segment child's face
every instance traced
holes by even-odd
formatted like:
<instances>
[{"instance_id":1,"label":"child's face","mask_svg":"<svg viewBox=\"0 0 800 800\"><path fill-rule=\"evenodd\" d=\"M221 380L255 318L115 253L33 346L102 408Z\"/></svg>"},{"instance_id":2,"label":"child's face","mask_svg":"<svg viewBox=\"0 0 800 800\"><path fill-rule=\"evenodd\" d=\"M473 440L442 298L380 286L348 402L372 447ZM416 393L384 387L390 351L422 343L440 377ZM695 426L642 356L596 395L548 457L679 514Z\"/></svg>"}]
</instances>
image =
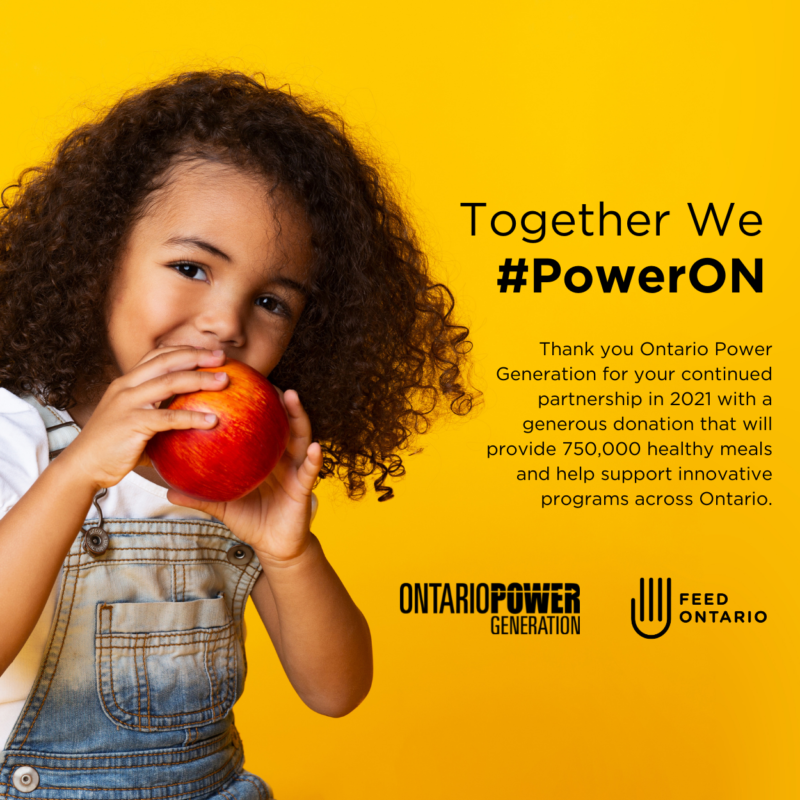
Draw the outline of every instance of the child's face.
<instances>
[{"instance_id":1,"label":"child's face","mask_svg":"<svg viewBox=\"0 0 800 800\"><path fill-rule=\"evenodd\" d=\"M309 227L302 213L291 201L279 195L277 201L268 199L266 183L235 168L207 161L175 166L166 186L153 196L149 212L133 228L112 283L107 311L109 340L120 374L128 373L149 351L161 347L185 345L212 350L219 348L267 376L277 364L287 346L305 303L312 259Z\"/></svg>"}]
</instances>

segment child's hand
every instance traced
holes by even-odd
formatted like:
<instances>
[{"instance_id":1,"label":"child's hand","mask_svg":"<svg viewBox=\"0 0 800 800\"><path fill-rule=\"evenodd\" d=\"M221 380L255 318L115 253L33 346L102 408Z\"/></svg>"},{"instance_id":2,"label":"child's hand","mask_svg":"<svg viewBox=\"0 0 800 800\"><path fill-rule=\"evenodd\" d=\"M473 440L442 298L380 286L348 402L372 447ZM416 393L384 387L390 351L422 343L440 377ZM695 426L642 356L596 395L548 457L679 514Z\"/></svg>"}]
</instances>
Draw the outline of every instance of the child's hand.
<instances>
[{"instance_id":1,"label":"child's hand","mask_svg":"<svg viewBox=\"0 0 800 800\"><path fill-rule=\"evenodd\" d=\"M309 530L312 488L322 466L322 453L319 444L311 442L311 424L295 391L287 391L283 396L290 423L290 436L287 448L276 468L257 489L237 501L218 503L196 501L173 490L168 491L168 499L175 504L196 508L219 519L239 538L254 548L263 569L252 590L251 596L291 683L307 705L320 713L341 717L356 707L367 694L372 681L372 654L369 627L325 556L319 542Z\"/></svg>"},{"instance_id":2,"label":"child's hand","mask_svg":"<svg viewBox=\"0 0 800 800\"><path fill-rule=\"evenodd\" d=\"M320 444L311 441L311 424L296 392L291 389L281 396L289 418L290 432L287 448L273 471L259 487L240 500L224 503L198 501L170 488L168 499L174 504L194 508L207 513L220 520L238 537L252 546L263 564L289 562L303 554L310 542L311 491L322 466L322 454Z\"/></svg>"},{"instance_id":3,"label":"child's hand","mask_svg":"<svg viewBox=\"0 0 800 800\"><path fill-rule=\"evenodd\" d=\"M224 352L177 347L156 349L147 354L133 369L110 384L79 435L60 458L72 463L73 468L86 475L96 489L113 486L138 465L149 463L143 453L146 444L158 432L174 429L213 429L217 417L199 412L183 410L160 409L158 404L177 394L205 390L217 390L225 388L228 379L225 373L198 372L195 368L221 366L225 359Z\"/></svg>"}]
</instances>

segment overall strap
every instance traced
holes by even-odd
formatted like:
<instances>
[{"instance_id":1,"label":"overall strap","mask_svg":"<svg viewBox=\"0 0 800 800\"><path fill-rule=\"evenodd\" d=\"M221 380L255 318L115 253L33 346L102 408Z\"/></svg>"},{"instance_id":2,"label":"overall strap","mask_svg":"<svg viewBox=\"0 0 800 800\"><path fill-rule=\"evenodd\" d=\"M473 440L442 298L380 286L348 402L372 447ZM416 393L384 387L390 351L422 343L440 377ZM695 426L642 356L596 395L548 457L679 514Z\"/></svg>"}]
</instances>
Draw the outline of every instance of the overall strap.
<instances>
[{"instance_id":1,"label":"overall strap","mask_svg":"<svg viewBox=\"0 0 800 800\"><path fill-rule=\"evenodd\" d=\"M44 423L47 432L50 460L54 459L61 452L75 439L80 432L79 426L74 422L70 422L65 420L51 408L40 403L33 395L27 394L20 398L36 409Z\"/></svg>"}]
</instances>

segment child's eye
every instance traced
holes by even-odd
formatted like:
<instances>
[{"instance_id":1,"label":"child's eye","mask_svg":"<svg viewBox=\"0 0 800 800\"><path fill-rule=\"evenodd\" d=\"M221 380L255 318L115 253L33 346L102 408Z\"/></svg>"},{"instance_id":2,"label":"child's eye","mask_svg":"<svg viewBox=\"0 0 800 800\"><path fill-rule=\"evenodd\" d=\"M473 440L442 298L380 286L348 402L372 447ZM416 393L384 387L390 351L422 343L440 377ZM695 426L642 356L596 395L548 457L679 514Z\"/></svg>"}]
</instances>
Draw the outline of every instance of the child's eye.
<instances>
[{"instance_id":1,"label":"child's eye","mask_svg":"<svg viewBox=\"0 0 800 800\"><path fill-rule=\"evenodd\" d=\"M190 279L203 280L207 280L207 276L204 269L193 263L189 262L181 262L170 265L181 274Z\"/></svg>"},{"instance_id":2,"label":"child's eye","mask_svg":"<svg viewBox=\"0 0 800 800\"><path fill-rule=\"evenodd\" d=\"M286 316L290 316L290 311L284 303L274 296L265 296L257 299L256 304L270 313Z\"/></svg>"}]
</instances>

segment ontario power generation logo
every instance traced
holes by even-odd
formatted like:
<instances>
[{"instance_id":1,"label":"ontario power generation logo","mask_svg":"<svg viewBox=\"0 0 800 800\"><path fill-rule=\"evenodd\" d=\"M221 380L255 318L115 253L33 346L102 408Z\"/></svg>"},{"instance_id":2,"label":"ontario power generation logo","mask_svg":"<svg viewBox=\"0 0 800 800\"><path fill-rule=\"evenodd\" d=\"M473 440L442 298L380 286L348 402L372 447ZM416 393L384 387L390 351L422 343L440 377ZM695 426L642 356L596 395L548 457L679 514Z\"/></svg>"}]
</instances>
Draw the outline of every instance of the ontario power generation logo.
<instances>
[{"instance_id":1,"label":"ontario power generation logo","mask_svg":"<svg viewBox=\"0 0 800 800\"><path fill-rule=\"evenodd\" d=\"M530 635L547 636L580 635L580 585L575 582L550 582L476 583L449 583L445 582L403 583L400 587L400 610L402 614L467 615L488 615L490 633L496 635Z\"/></svg>"},{"instance_id":2,"label":"ontario power generation logo","mask_svg":"<svg viewBox=\"0 0 800 800\"><path fill-rule=\"evenodd\" d=\"M720 591L688 591L678 593L678 623L700 625L728 625L732 627L754 623L763 624L768 619L764 610L753 611L729 608L729 595ZM641 637L647 639L657 639L662 637L671 629L673 612L672 579L652 578L639 578L638 604L635 596L631 598L630 612L632 629Z\"/></svg>"}]
</instances>

